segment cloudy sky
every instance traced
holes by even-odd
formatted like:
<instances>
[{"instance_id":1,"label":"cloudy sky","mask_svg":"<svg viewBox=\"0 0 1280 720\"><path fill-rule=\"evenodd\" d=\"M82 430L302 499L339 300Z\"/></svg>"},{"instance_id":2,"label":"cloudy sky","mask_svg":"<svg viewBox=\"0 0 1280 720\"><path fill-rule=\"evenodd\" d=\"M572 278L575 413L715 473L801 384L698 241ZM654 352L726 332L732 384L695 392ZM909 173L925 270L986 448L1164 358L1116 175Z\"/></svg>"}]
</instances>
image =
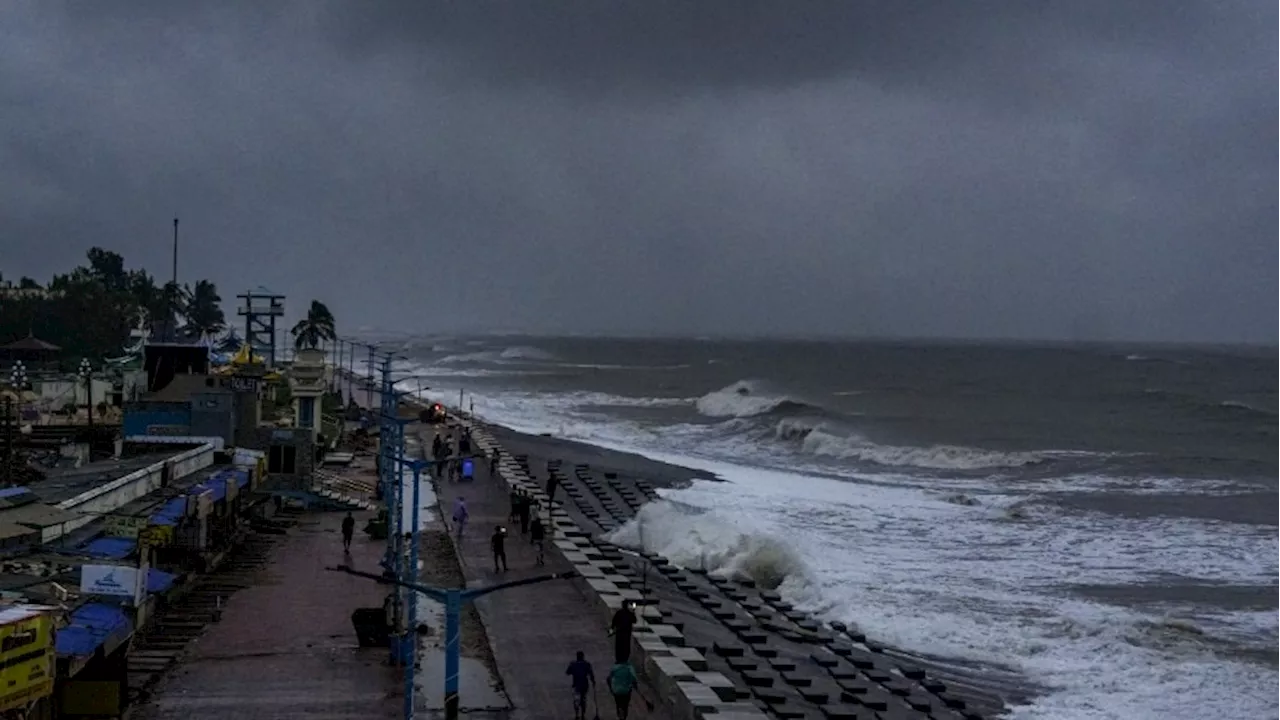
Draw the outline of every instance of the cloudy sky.
<instances>
[{"instance_id":1,"label":"cloudy sky","mask_svg":"<svg viewBox=\"0 0 1280 720\"><path fill-rule=\"evenodd\" d=\"M172 217L182 219L181 278L214 278L226 296L259 283L286 293L295 308L316 297L330 303L341 324L412 330L495 329L619 333L749 333L1129 339L1277 342L1277 6L1273 0L1077 0L1001 3L875 1L393 2L314 0L73 2L0 0L0 273L39 277L74 266L95 243L166 277Z\"/></svg>"}]
</instances>

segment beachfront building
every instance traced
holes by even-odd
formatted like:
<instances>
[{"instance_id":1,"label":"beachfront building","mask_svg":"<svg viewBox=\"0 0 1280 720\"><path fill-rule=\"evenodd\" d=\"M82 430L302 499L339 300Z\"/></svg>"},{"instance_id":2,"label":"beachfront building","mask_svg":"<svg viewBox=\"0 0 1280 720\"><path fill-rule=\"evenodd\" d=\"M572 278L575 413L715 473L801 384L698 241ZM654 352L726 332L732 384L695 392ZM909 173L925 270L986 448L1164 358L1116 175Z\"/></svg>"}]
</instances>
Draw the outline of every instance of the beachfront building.
<instances>
[{"instance_id":1,"label":"beachfront building","mask_svg":"<svg viewBox=\"0 0 1280 720\"><path fill-rule=\"evenodd\" d=\"M34 370L56 366L62 349L58 346L30 335L28 336L0 346L0 367L9 367L17 363L21 363L29 370Z\"/></svg>"},{"instance_id":2,"label":"beachfront building","mask_svg":"<svg viewBox=\"0 0 1280 720\"><path fill-rule=\"evenodd\" d=\"M325 354L323 350L312 348L298 351L289 373L290 387L294 408L294 423L296 427L310 430L314 440L320 432L322 401L327 389Z\"/></svg>"}]
</instances>

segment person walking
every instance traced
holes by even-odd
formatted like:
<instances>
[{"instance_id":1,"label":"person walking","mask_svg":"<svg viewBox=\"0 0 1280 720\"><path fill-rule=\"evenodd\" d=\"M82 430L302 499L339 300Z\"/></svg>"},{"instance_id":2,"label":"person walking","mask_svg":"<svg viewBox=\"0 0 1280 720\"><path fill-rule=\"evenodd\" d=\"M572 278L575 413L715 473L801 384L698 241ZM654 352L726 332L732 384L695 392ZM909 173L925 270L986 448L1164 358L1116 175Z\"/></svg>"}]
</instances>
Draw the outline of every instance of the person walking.
<instances>
[{"instance_id":1,"label":"person walking","mask_svg":"<svg viewBox=\"0 0 1280 720\"><path fill-rule=\"evenodd\" d=\"M341 529L344 553L349 553L352 544L355 526L355 520L351 511L350 510L342 520Z\"/></svg>"},{"instance_id":2,"label":"person walking","mask_svg":"<svg viewBox=\"0 0 1280 720\"><path fill-rule=\"evenodd\" d=\"M491 550L493 554L494 568L495 574L499 572L499 563L501 563L501 571L505 572L507 569L507 561L505 551L506 529L501 526L497 526L491 538Z\"/></svg>"},{"instance_id":3,"label":"person walking","mask_svg":"<svg viewBox=\"0 0 1280 720\"><path fill-rule=\"evenodd\" d=\"M554 503L554 499L559 482L559 478L557 472L553 470L550 470L547 485L548 507L552 507Z\"/></svg>"},{"instance_id":4,"label":"person walking","mask_svg":"<svg viewBox=\"0 0 1280 720\"><path fill-rule=\"evenodd\" d=\"M545 565L545 530L540 517L535 516L532 520L529 533L531 542L535 549L536 555L535 560L535 564L540 566Z\"/></svg>"},{"instance_id":5,"label":"person walking","mask_svg":"<svg viewBox=\"0 0 1280 720\"><path fill-rule=\"evenodd\" d=\"M628 661L631 649L630 642L633 628L637 621L634 609L634 605L631 601L627 601L614 613L608 635L615 637L615 662L623 663Z\"/></svg>"},{"instance_id":6,"label":"person walking","mask_svg":"<svg viewBox=\"0 0 1280 720\"><path fill-rule=\"evenodd\" d=\"M461 541L465 528L465 526L469 518L469 513L464 496L459 496L455 501L452 515L455 527L456 538Z\"/></svg>"},{"instance_id":7,"label":"person walking","mask_svg":"<svg viewBox=\"0 0 1280 720\"><path fill-rule=\"evenodd\" d=\"M492 448L489 460L489 473L491 478L496 478L498 475L499 462L501 454L501 450L496 447Z\"/></svg>"},{"instance_id":8,"label":"person walking","mask_svg":"<svg viewBox=\"0 0 1280 720\"><path fill-rule=\"evenodd\" d=\"M532 499L525 491L521 490L519 496L518 515L521 527L522 535L527 535L529 530L530 517L532 510Z\"/></svg>"},{"instance_id":9,"label":"person walking","mask_svg":"<svg viewBox=\"0 0 1280 720\"><path fill-rule=\"evenodd\" d=\"M585 654L581 651L577 651L575 660L568 665L565 674L571 677L571 686L573 694L574 720L586 720L587 693L595 687L595 679L593 669L590 663L585 660Z\"/></svg>"},{"instance_id":10,"label":"person walking","mask_svg":"<svg viewBox=\"0 0 1280 720\"><path fill-rule=\"evenodd\" d=\"M632 665L628 662L619 662L612 667L608 675L607 682L615 703L617 720L628 720L630 702L632 693L638 682L638 678Z\"/></svg>"},{"instance_id":11,"label":"person walking","mask_svg":"<svg viewBox=\"0 0 1280 720\"><path fill-rule=\"evenodd\" d=\"M519 522L520 491L514 487L509 493L510 510L508 522L513 525Z\"/></svg>"}]
</instances>

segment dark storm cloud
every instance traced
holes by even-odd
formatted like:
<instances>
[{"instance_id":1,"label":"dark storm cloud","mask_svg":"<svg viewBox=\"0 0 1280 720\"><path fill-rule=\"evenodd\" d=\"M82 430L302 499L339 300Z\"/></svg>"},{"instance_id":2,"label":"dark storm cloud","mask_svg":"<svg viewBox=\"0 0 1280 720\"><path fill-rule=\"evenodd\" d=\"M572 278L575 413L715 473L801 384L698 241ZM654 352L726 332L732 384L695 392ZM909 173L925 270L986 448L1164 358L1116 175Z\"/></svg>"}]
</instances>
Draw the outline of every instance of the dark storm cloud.
<instances>
[{"instance_id":1,"label":"dark storm cloud","mask_svg":"<svg viewBox=\"0 0 1280 720\"><path fill-rule=\"evenodd\" d=\"M384 3L299 1L264 3L11 3L0 29L0 212L5 220L0 272L44 275L75 262L92 243L116 247L130 259L166 273L169 217L184 218L183 275L210 275L230 291L262 283L289 293L298 307L313 296L327 299L347 322L412 329L458 326L567 331L887 334L1276 341L1275 5L1264 3L1013 3L979 11L977 4L884 2Z\"/></svg>"}]
</instances>

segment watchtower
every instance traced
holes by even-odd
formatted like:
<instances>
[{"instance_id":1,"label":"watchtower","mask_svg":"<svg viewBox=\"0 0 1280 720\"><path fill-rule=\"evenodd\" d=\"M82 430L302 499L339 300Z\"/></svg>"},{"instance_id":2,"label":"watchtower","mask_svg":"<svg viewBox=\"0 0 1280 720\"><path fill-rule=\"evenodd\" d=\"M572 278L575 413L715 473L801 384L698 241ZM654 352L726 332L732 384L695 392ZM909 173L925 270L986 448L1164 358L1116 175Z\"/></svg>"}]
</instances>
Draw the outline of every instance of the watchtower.
<instances>
[{"instance_id":1,"label":"watchtower","mask_svg":"<svg viewBox=\"0 0 1280 720\"><path fill-rule=\"evenodd\" d=\"M260 286L236 296L242 301L242 305L238 310L238 315L244 317L244 339L252 350L265 357L268 367L276 366L276 319L284 314L284 296Z\"/></svg>"}]
</instances>

